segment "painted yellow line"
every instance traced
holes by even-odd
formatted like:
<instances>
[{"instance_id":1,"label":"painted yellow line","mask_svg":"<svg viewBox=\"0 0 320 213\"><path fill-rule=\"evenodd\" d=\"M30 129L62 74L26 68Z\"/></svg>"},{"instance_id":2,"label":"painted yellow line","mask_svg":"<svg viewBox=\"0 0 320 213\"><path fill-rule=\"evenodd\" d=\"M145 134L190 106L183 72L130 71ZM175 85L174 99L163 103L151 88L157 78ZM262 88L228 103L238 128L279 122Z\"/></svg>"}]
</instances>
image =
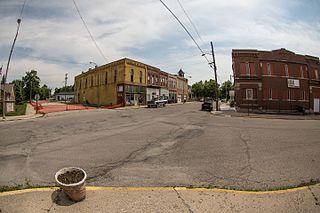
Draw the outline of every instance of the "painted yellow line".
<instances>
[{"instance_id":1,"label":"painted yellow line","mask_svg":"<svg viewBox=\"0 0 320 213\"><path fill-rule=\"evenodd\" d=\"M242 190L224 189L214 188L210 189L204 188L186 188L186 190L192 191L196 191L205 192L203 191L212 192L219 192L226 193L245 194L258 194L256 195L263 194L277 194L294 192L303 190L307 190L308 188L307 186L303 186L303 187L292 188L288 189L275 190L267 191L248 191ZM184 190L180 188L176 190Z\"/></svg>"},{"instance_id":2,"label":"painted yellow line","mask_svg":"<svg viewBox=\"0 0 320 213\"><path fill-rule=\"evenodd\" d=\"M36 188L24 189L12 191L4 192L0 193L0 197L3 196L17 195L20 194L32 192L41 192L52 191L52 192L60 188L58 187L47 187L45 188Z\"/></svg>"},{"instance_id":3,"label":"painted yellow line","mask_svg":"<svg viewBox=\"0 0 320 213\"><path fill-rule=\"evenodd\" d=\"M250 191L226 189L212 188L213 189L203 188L198 188L176 187L104 187L100 187L88 186L87 185L86 190L91 191L171 191L176 190L180 191L209 192L225 193L244 194L251 194L255 195L268 194L277 194L294 192L308 189L308 187L306 186L294 188L280 190L268 191ZM8 196L17 195L25 193L36 192L52 192L59 189L59 187L49 187L45 188L38 188L26 189L4 192L0 193L0 197L3 196ZM320 187L320 184L315 185Z\"/></svg>"}]
</instances>

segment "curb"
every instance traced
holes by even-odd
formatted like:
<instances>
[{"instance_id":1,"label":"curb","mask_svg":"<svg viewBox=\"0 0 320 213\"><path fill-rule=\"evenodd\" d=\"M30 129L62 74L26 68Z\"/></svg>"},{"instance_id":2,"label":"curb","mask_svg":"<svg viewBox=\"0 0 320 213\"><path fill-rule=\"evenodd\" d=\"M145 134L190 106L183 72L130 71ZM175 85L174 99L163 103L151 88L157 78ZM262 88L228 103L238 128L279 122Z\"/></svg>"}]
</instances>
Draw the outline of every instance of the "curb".
<instances>
[{"instance_id":1,"label":"curb","mask_svg":"<svg viewBox=\"0 0 320 213\"><path fill-rule=\"evenodd\" d=\"M7 122L14 121L27 120L34 119L42 117L44 117L45 114L35 114L37 115L29 116L21 117L17 118L7 119L0 119L0 122Z\"/></svg>"},{"instance_id":2,"label":"curb","mask_svg":"<svg viewBox=\"0 0 320 213\"><path fill-rule=\"evenodd\" d=\"M170 191L174 190L183 191L208 192L226 193L243 194L261 195L262 194L278 194L289 193L303 190L307 190L310 186L305 186L293 188L276 190L264 191L253 191L237 190L231 189L209 188L198 188L176 187L103 187L87 186L86 189L88 191ZM12 191L2 192L0 193L0 197L7 196L12 196L26 193L37 192L47 192L54 191L60 189L60 187L42 187L40 188L36 188L16 190ZM312 185L315 186L320 186L320 184L315 184L317 185Z\"/></svg>"}]
</instances>

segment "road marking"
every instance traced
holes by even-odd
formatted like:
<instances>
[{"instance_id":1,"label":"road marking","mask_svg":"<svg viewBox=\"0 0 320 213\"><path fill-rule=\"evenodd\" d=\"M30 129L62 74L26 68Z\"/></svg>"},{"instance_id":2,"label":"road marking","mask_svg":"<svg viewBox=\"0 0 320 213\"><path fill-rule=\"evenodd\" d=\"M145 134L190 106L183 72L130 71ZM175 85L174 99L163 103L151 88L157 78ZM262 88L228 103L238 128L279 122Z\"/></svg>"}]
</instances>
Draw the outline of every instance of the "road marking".
<instances>
[{"instance_id":1,"label":"road marking","mask_svg":"<svg viewBox=\"0 0 320 213\"><path fill-rule=\"evenodd\" d=\"M173 190L182 191L187 191L210 192L224 193L245 194L257 194L255 195L264 194L272 194L287 193L299 191L308 189L308 186L304 186L295 188L277 190L265 191L255 191L235 190L231 189L207 188L198 188L176 187L103 187L87 186L86 189L88 191L169 191ZM49 187L45 188L38 188L24 189L12 191L4 192L0 193L0 197L3 196L8 196L17 195L25 193L36 192L47 192L54 191L60 189L60 187ZM314 186L320 186L320 184L318 184Z\"/></svg>"}]
</instances>

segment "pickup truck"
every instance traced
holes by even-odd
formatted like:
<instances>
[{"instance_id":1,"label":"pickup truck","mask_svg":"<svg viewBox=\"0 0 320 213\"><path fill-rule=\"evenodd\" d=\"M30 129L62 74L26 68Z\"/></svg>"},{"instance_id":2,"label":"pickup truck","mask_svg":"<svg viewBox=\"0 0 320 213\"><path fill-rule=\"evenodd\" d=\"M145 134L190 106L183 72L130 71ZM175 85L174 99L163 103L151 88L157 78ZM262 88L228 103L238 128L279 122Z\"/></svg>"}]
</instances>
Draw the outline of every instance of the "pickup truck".
<instances>
[{"instance_id":1,"label":"pickup truck","mask_svg":"<svg viewBox=\"0 0 320 213\"><path fill-rule=\"evenodd\" d=\"M153 107L157 108L161 106L165 107L165 106L168 102L169 101L165 99L153 98L152 99L152 100L147 102L147 104L148 108Z\"/></svg>"},{"instance_id":2,"label":"pickup truck","mask_svg":"<svg viewBox=\"0 0 320 213\"><path fill-rule=\"evenodd\" d=\"M201 109L203 111L210 111L210 113L213 109L213 99L211 98L206 98L203 103Z\"/></svg>"}]
</instances>

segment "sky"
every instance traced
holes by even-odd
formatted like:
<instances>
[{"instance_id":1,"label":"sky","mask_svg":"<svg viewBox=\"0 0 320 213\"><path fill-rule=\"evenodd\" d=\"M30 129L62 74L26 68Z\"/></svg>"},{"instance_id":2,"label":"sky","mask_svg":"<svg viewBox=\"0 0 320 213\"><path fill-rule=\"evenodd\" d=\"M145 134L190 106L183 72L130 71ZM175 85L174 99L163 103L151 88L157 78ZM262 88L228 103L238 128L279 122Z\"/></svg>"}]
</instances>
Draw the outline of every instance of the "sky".
<instances>
[{"instance_id":1,"label":"sky","mask_svg":"<svg viewBox=\"0 0 320 213\"><path fill-rule=\"evenodd\" d=\"M79 16L72 0L27 0L22 16L21 27L11 60L8 76L8 81L21 78L28 70L37 70L42 84L46 84L51 88L64 86L64 75L68 72L68 85L73 84L74 77L93 66L90 62L102 65L126 57L157 67L174 75L182 68L189 77L189 84L214 78L213 71L192 40L175 19L158 0L75 0L78 7L92 35L102 52L102 56L89 35ZM219 85L229 79L232 72L232 62L231 55L232 49L248 49L271 50L282 48L304 55L320 56L320 0L179 0L198 31L200 38L180 6L178 0L163 0L178 17L194 37L196 41L204 52L210 53L210 40L214 43ZM17 23L24 0L0 0L0 65L6 67L12 42L17 28ZM210 61L212 56L208 54Z\"/></svg>"}]
</instances>

